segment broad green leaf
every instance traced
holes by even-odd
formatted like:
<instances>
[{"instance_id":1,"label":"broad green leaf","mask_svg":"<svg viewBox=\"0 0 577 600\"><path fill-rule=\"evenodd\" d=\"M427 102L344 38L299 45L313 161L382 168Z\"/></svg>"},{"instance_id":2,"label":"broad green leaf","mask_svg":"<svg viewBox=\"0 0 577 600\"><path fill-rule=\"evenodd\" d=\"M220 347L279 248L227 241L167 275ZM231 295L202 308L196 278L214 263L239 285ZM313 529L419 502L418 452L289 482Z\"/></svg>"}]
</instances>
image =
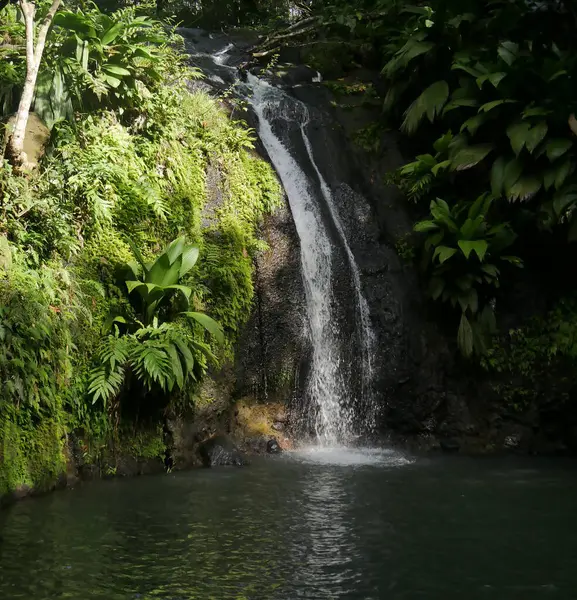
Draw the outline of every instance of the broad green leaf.
<instances>
[{"instance_id":1,"label":"broad green leaf","mask_svg":"<svg viewBox=\"0 0 577 600\"><path fill-rule=\"evenodd\" d=\"M555 183L558 171L558 168L552 167L544 171L543 177L545 190L549 190Z\"/></svg>"},{"instance_id":2,"label":"broad green leaf","mask_svg":"<svg viewBox=\"0 0 577 600\"><path fill-rule=\"evenodd\" d=\"M189 300L191 296L192 292L192 288L188 286L180 285L169 285L161 288L161 289L164 293L165 289L166 291L171 290L178 291L182 293L186 300Z\"/></svg>"},{"instance_id":3,"label":"broad green leaf","mask_svg":"<svg viewBox=\"0 0 577 600\"><path fill-rule=\"evenodd\" d=\"M130 76L131 72L127 69L118 65L109 63L102 65L102 69L106 72L113 75L126 76Z\"/></svg>"},{"instance_id":4,"label":"broad green leaf","mask_svg":"<svg viewBox=\"0 0 577 600\"><path fill-rule=\"evenodd\" d=\"M478 100L474 98L459 98L450 100L445 106L443 110L442 114L445 115L449 112L458 108L465 107L477 107L479 104Z\"/></svg>"},{"instance_id":5,"label":"broad green leaf","mask_svg":"<svg viewBox=\"0 0 577 600\"><path fill-rule=\"evenodd\" d=\"M101 42L103 46L111 44L120 34L124 27L124 22L117 22L109 29L105 32L101 38Z\"/></svg>"},{"instance_id":6,"label":"broad green leaf","mask_svg":"<svg viewBox=\"0 0 577 600\"><path fill-rule=\"evenodd\" d=\"M447 101L449 94L449 87L446 81L442 80L434 83L423 91L423 92L410 106L405 113L405 118L401 127L405 131L410 134L414 133L418 128L425 115L427 115L430 121L433 122L436 116L440 112Z\"/></svg>"},{"instance_id":7,"label":"broad green leaf","mask_svg":"<svg viewBox=\"0 0 577 600\"><path fill-rule=\"evenodd\" d=\"M497 325L494 311L488 303L481 312L479 319L480 324L487 333L492 334L496 333L497 329Z\"/></svg>"},{"instance_id":8,"label":"broad green leaf","mask_svg":"<svg viewBox=\"0 0 577 600\"><path fill-rule=\"evenodd\" d=\"M465 223L460 227L460 233L463 239L467 240L473 238L478 237L479 230L482 228L483 222L484 220L482 216L478 216L473 218L470 217L466 219Z\"/></svg>"},{"instance_id":9,"label":"broad green leaf","mask_svg":"<svg viewBox=\"0 0 577 600\"><path fill-rule=\"evenodd\" d=\"M555 181L555 188L560 189L566 180L573 171L574 169L574 165L569 159L561 165L561 166L557 168L556 172Z\"/></svg>"},{"instance_id":10,"label":"broad green leaf","mask_svg":"<svg viewBox=\"0 0 577 600\"><path fill-rule=\"evenodd\" d=\"M466 293L460 294L458 298L459 303L461 307L463 313L465 313L467 309L470 309L471 313L474 314L478 311L478 296L477 292L473 287Z\"/></svg>"},{"instance_id":11,"label":"broad green leaf","mask_svg":"<svg viewBox=\"0 0 577 600\"><path fill-rule=\"evenodd\" d=\"M53 20L53 25L71 31L83 34L83 37L92 38L96 37L96 33L90 21L83 15L69 11L63 11L61 10L56 13Z\"/></svg>"},{"instance_id":12,"label":"broad green leaf","mask_svg":"<svg viewBox=\"0 0 577 600\"><path fill-rule=\"evenodd\" d=\"M155 261L146 274L145 281L148 283L152 283L161 286L165 286L177 284L179 277L179 273L181 264L181 260L175 260L171 265L168 253L164 251Z\"/></svg>"},{"instance_id":13,"label":"broad green leaf","mask_svg":"<svg viewBox=\"0 0 577 600\"><path fill-rule=\"evenodd\" d=\"M444 246L440 246L436 248L433 257L433 261L438 257L440 265L442 264L452 257L457 251L457 249Z\"/></svg>"},{"instance_id":14,"label":"broad green leaf","mask_svg":"<svg viewBox=\"0 0 577 600\"><path fill-rule=\"evenodd\" d=\"M168 259L171 266L177 259L181 257L185 247L186 242L184 237L179 237L172 241L166 248L165 252L168 257Z\"/></svg>"},{"instance_id":15,"label":"broad green leaf","mask_svg":"<svg viewBox=\"0 0 577 600\"><path fill-rule=\"evenodd\" d=\"M537 116L547 116L553 112L549 109L545 109L540 107L530 107L523 111L522 116L523 120L524 119Z\"/></svg>"},{"instance_id":16,"label":"broad green leaf","mask_svg":"<svg viewBox=\"0 0 577 600\"><path fill-rule=\"evenodd\" d=\"M493 199L489 194L484 194L479 196L471 206L468 211L468 217L472 219L476 219L481 216L482 220L488 212L491 206Z\"/></svg>"},{"instance_id":17,"label":"broad green leaf","mask_svg":"<svg viewBox=\"0 0 577 600\"><path fill-rule=\"evenodd\" d=\"M415 224L413 228L415 232L426 232L438 229L439 228L437 224L435 222L431 221L420 221Z\"/></svg>"},{"instance_id":18,"label":"broad green leaf","mask_svg":"<svg viewBox=\"0 0 577 600\"><path fill-rule=\"evenodd\" d=\"M423 246L426 252L430 250L430 249L439 245L444 238L445 232L441 230L436 233L431 235L427 237Z\"/></svg>"},{"instance_id":19,"label":"broad green leaf","mask_svg":"<svg viewBox=\"0 0 577 600\"><path fill-rule=\"evenodd\" d=\"M506 164L504 172L504 185L505 193L508 195L511 189L517 182L521 176L523 167L522 163L518 158L514 158Z\"/></svg>"},{"instance_id":20,"label":"broad green leaf","mask_svg":"<svg viewBox=\"0 0 577 600\"><path fill-rule=\"evenodd\" d=\"M498 278L498 277L500 273L499 269L494 265L492 264L483 264L481 268L482 268L483 271L489 275L494 278Z\"/></svg>"},{"instance_id":21,"label":"broad green leaf","mask_svg":"<svg viewBox=\"0 0 577 600\"><path fill-rule=\"evenodd\" d=\"M216 338L219 343L224 343L224 334L221 326L217 322L207 315L203 313L197 312L183 312L184 315L195 320L200 324L211 334Z\"/></svg>"},{"instance_id":22,"label":"broad green leaf","mask_svg":"<svg viewBox=\"0 0 577 600\"><path fill-rule=\"evenodd\" d=\"M451 67L452 70L461 70L476 78L486 75L479 69L467 64L456 62Z\"/></svg>"},{"instance_id":23,"label":"broad green leaf","mask_svg":"<svg viewBox=\"0 0 577 600\"><path fill-rule=\"evenodd\" d=\"M493 149L493 145L489 144L480 144L478 145L465 147L458 151L452 158L452 169L459 171L471 168L481 162Z\"/></svg>"},{"instance_id":24,"label":"broad green leaf","mask_svg":"<svg viewBox=\"0 0 577 600\"><path fill-rule=\"evenodd\" d=\"M500 259L508 262L514 265L519 267L523 267L523 262L519 257L513 256L501 256Z\"/></svg>"},{"instance_id":25,"label":"broad green leaf","mask_svg":"<svg viewBox=\"0 0 577 600\"><path fill-rule=\"evenodd\" d=\"M433 49L435 45L434 43L421 40L412 39L407 42L395 56L392 60L388 62L382 70L381 73L385 75L391 76L400 69L405 67L415 58Z\"/></svg>"},{"instance_id":26,"label":"broad green leaf","mask_svg":"<svg viewBox=\"0 0 577 600\"><path fill-rule=\"evenodd\" d=\"M502 193L504 185L505 179L505 172L506 162L504 157L500 156L493 164L491 171L491 186L492 194L496 197L500 197Z\"/></svg>"},{"instance_id":27,"label":"broad green leaf","mask_svg":"<svg viewBox=\"0 0 577 600\"><path fill-rule=\"evenodd\" d=\"M442 209L444 213L448 216L452 215L451 214L451 210L449 205L445 200L441 198L437 198L436 201L437 206Z\"/></svg>"},{"instance_id":28,"label":"broad green leaf","mask_svg":"<svg viewBox=\"0 0 577 600\"><path fill-rule=\"evenodd\" d=\"M513 201L519 200L522 201L526 201L532 198L540 189L542 185L541 180L533 176L521 176L515 184L510 187L508 194L508 200Z\"/></svg>"},{"instance_id":29,"label":"broad green leaf","mask_svg":"<svg viewBox=\"0 0 577 600\"><path fill-rule=\"evenodd\" d=\"M488 245L487 241L483 240L477 240L473 241L467 240L459 240L458 243L459 246L466 258L469 259L471 252L475 252L481 262L483 261L486 253L488 249Z\"/></svg>"},{"instance_id":30,"label":"broad green leaf","mask_svg":"<svg viewBox=\"0 0 577 600\"><path fill-rule=\"evenodd\" d=\"M103 81L107 84L112 88L115 89L119 87L122 82L121 80L116 77L113 76L103 72L102 77Z\"/></svg>"},{"instance_id":31,"label":"broad green leaf","mask_svg":"<svg viewBox=\"0 0 577 600\"><path fill-rule=\"evenodd\" d=\"M521 122L511 125L507 130L507 134L510 140L512 148L516 155L518 156L521 151L527 142L527 141L531 127L530 123Z\"/></svg>"},{"instance_id":32,"label":"broad green leaf","mask_svg":"<svg viewBox=\"0 0 577 600\"><path fill-rule=\"evenodd\" d=\"M498 106L505 104L512 103L516 103L516 100L504 99L492 101L482 105L479 109L478 113L484 112L488 112Z\"/></svg>"},{"instance_id":33,"label":"broad green leaf","mask_svg":"<svg viewBox=\"0 0 577 600\"><path fill-rule=\"evenodd\" d=\"M460 131L462 132L469 131L472 136L476 134L481 125L486 122L488 118L486 114L478 114L471 117L464 122L461 127Z\"/></svg>"},{"instance_id":34,"label":"broad green leaf","mask_svg":"<svg viewBox=\"0 0 577 600\"><path fill-rule=\"evenodd\" d=\"M518 56L519 50L519 46L515 43L510 41L506 41L501 44L498 50L499 55L507 65L511 66Z\"/></svg>"},{"instance_id":35,"label":"broad green leaf","mask_svg":"<svg viewBox=\"0 0 577 600\"><path fill-rule=\"evenodd\" d=\"M532 153L537 147L545 137L548 131L548 126L545 121L541 121L541 122L532 127L528 133L526 144L527 149Z\"/></svg>"},{"instance_id":36,"label":"broad green leaf","mask_svg":"<svg viewBox=\"0 0 577 600\"><path fill-rule=\"evenodd\" d=\"M504 72L494 72L496 73L492 73L487 76L488 79L495 88L499 88L498 87L501 81L505 78L507 74Z\"/></svg>"},{"instance_id":37,"label":"broad green leaf","mask_svg":"<svg viewBox=\"0 0 577 600\"><path fill-rule=\"evenodd\" d=\"M176 336L174 340L174 344L178 347L181 355L184 359L186 371L186 374L191 374L194 368L195 362L194 358L190 349L186 343L185 340L178 336Z\"/></svg>"},{"instance_id":38,"label":"broad green leaf","mask_svg":"<svg viewBox=\"0 0 577 600\"><path fill-rule=\"evenodd\" d=\"M451 142L453 138L453 134L449 131L435 141L433 145L434 150L438 153L444 153L448 151Z\"/></svg>"},{"instance_id":39,"label":"broad green leaf","mask_svg":"<svg viewBox=\"0 0 577 600\"><path fill-rule=\"evenodd\" d=\"M126 281L125 284L128 290L129 294L136 290L141 286L142 286L146 287L144 283L140 281L134 281L130 280L132 281Z\"/></svg>"},{"instance_id":40,"label":"broad green leaf","mask_svg":"<svg viewBox=\"0 0 577 600\"><path fill-rule=\"evenodd\" d=\"M182 277L188 273L192 269L196 263L198 259L199 253L199 248L195 246L187 246L184 251L182 255L182 263L180 271L180 277Z\"/></svg>"},{"instance_id":41,"label":"broad green leaf","mask_svg":"<svg viewBox=\"0 0 577 600\"><path fill-rule=\"evenodd\" d=\"M429 167L434 167L437 163L436 159L430 154L423 154L425 155L420 155L416 156L417 161L423 163Z\"/></svg>"},{"instance_id":42,"label":"broad green leaf","mask_svg":"<svg viewBox=\"0 0 577 600\"><path fill-rule=\"evenodd\" d=\"M443 169L449 168L451 166L451 162L450 160L446 160L437 164L431 169L431 173L436 176L437 176L440 170Z\"/></svg>"},{"instance_id":43,"label":"broad green leaf","mask_svg":"<svg viewBox=\"0 0 577 600\"><path fill-rule=\"evenodd\" d=\"M133 55L142 58L153 60L157 60L158 56L154 54L151 50L145 47L141 46L138 47L134 49Z\"/></svg>"},{"instance_id":44,"label":"broad green leaf","mask_svg":"<svg viewBox=\"0 0 577 600\"><path fill-rule=\"evenodd\" d=\"M571 189L571 185L568 190L555 193L552 204L557 219L561 218L564 215L568 208L574 206L577 202L577 191Z\"/></svg>"},{"instance_id":45,"label":"broad green leaf","mask_svg":"<svg viewBox=\"0 0 577 600\"><path fill-rule=\"evenodd\" d=\"M461 319L458 331L457 339L459 348L465 357L470 357L473 352L473 331L469 321L463 312Z\"/></svg>"},{"instance_id":46,"label":"broad green leaf","mask_svg":"<svg viewBox=\"0 0 577 600\"><path fill-rule=\"evenodd\" d=\"M457 277L454 282L459 289L463 292L469 292L473 285L473 279L472 275L468 274L468 275Z\"/></svg>"},{"instance_id":47,"label":"broad green leaf","mask_svg":"<svg viewBox=\"0 0 577 600\"><path fill-rule=\"evenodd\" d=\"M557 159L567 152L571 148L573 144L569 139L562 139L560 138L551 140L546 144L547 156L551 162L555 161Z\"/></svg>"}]
</instances>

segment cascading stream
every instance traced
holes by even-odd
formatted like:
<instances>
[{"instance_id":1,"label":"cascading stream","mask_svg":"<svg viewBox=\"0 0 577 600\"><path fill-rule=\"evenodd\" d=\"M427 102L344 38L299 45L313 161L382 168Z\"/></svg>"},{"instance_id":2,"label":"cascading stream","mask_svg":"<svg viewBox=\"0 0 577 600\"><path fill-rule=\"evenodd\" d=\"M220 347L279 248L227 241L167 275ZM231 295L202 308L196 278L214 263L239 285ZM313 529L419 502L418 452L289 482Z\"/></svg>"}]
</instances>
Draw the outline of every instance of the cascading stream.
<instances>
[{"instance_id":1,"label":"cascading stream","mask_svg":"<svg viewBox=\"0 0 577 600\"><path fill-rule=\"evenodd\" d=\"M207 52L191 51L213 82L241 87L251 105L258 120L258 134L280 178L288 198L301 247L301 265L306 297L307 315L312 353L304 400L306 428L315 430L318 443L325 447L348 446L360 431L370 433L374 425L372 390L374 336L371 327L368 305L362 293L360 272L348 242L331 190L315 160L313 147L307 131L310 120L308 107L282 90L251 74L247 78L246 84L240 84L235 67L227 65L233 45L223 40L220 47ZM343 252L350 281L355 314L354 351L346 354L343 348L352 341L344 339L341 331L343 308L338 306L334 291L337 276L335 265ZM291 151L290 131L299 132L306 154L302 156L310 163L309 176ZM337 243L329 236L329 222ZM359 380L360 386L353 385L351 379Z\"/></svg>"},{"instance_id":2,"label":"cascading stream","mask_svg":"<svg viewBox=\"0 0 577 600\"><path fill-rule=\"evenodd\" d=\"M368 406L367 397L370 393L370 381L372 373L371 353L373 340L368 307L361 290L360 272L348 243L329 187L315 161L311 142L305 130L310 120L306 105L260 79L249 74L248 83L252 93L252 105L259 121L259 135L280 177L288 197L301 245L301 258L313 355L311 369L307 387L307 399L316 406L315 431L321 445L331 446L349 443L353 437L354 413L348 396L352 393L342 375L342 353L333 306L333 274L332 270L334 248L323 221L323 215L311 181L293 157L289 149L273 130L273 121L280 119L298 124L310 162L317 177L325 203L338 234L349 264L355 295L357 327L362 347L360 361L363 403Z\"/></svg>"}]
</instances>

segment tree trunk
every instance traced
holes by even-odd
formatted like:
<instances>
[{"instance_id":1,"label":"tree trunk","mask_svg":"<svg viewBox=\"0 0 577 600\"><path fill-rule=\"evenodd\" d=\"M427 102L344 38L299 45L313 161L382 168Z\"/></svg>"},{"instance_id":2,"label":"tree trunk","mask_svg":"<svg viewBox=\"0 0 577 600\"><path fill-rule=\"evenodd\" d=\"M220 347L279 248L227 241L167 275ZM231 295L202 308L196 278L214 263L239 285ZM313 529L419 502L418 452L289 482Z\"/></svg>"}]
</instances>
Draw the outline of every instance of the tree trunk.
<instances>
[{"instance_id":1,"label":"tree trunk","mask_svg":"<svg viewBox=\"0 0 577 600\"><path fill-rule=\"evenodd\" d=\"M20 9L25 20L26 38L26 53L27 71L24 85L14 125L13 131L8 140L5 153L7 160L14 166L19 168L26 167L27 159L24 149L24 140L31 106L33 100L38 73L49 29L53 19L60 5L61 0L54 0L47 14L41 23L35 45L35 25L34 21L36 9L34 3L27 0L20 0Z\"/></svg>"}]
</instances>

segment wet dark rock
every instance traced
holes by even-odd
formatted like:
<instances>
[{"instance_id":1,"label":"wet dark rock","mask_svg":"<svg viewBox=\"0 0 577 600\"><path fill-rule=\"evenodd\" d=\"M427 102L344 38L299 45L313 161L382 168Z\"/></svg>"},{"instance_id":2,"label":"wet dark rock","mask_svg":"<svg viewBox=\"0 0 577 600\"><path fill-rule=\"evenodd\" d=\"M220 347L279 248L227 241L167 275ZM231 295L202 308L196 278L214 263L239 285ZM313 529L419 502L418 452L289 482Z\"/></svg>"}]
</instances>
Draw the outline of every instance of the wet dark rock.
<instances>
[{"instance_id":1,"label":"wet dark rock","mask_svg":"<svg viewBox=\"0 0 577 600\"><path fill-rule=\"evenodd\" d=\"M271 438L267 443L267 447L266 449L268 454L278 454L282 453L282 449L279 444L276 438Z\"/></svg>"},{"instance_id":2,"label":"wet dark rock","mask_svg":"<svg viewBox=\"0 0 577 600\"><path fill-rule=\"evenodd\" d=\"M443 451L447 453L457 453L460 449L460 443L455 439L440 439L440 446Z\"/></svg>"},{"instance_id":3,"label":"wet dark rock","mask_svg":"<svg viewBox=\"0 0 577 600\"><path fill-rule=\"evenodd\" d=\"M282 76L282 80L285 85L293 86L305 83L312 83L314 79L318 77L319 73L315 70L305 65L300 65L296 66L290 66L286 68L286 72Z\"/></svg>"},{"instance_id":4,"label":"wet dark rock","mask_svg":"<svg viewBox=\"0 0 577 600\"><path fill-rule=\"evenodd\" d=\"M221 435L217 435L203 442L199 446L199 452L203 466L207 467L222 466L244 466L248 464L247 460L240 452L232 441L227 436Z\"/></svg>"}]
</instances>

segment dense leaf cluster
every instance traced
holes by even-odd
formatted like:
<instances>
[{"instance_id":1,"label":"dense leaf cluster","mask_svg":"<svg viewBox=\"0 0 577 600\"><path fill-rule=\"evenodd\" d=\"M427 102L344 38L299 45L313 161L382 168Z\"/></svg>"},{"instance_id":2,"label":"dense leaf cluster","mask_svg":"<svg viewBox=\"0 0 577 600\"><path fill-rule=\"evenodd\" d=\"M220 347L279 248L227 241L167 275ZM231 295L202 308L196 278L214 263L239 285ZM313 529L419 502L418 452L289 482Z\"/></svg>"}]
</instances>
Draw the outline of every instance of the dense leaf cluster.
<instances>
[{"instance_id":1,"label":"dense leaf cluster","mask_svg":"<svg viewBox=\"0 0 577 600\"><path fill-rule=\"evenodd\" d=\"M331 0L312 3L324 35L344 38L354 53L382 71L384 112L388 126L398 128L410 138L408 149L416 158L388 179L400 186L423 219L415 231L428 233L422 240L423 265L433 300L450 302L460 311L459 345L464 354L484 353L495 323L494 311L502 278L515 282L515 272L534 252L533 241L550 239L563 255L577 238L577 134L575 83L577 75L577 9L571 1L536 2L525 0L432 0L428 1L370 0L358 3Z\"/></svg>"},{"instance_id":2,"label":"dense leaf cluster","mask_svg":"<svg viewBox=\"0 0 577 600\"><path fill-rule=\"evenodd\" d=\"M189 91L200 73L186 66L178 41L167 26L132 8L106 14L90 4L59 13L49 36L34 106L52 126L50 143L38 169L23 176L5 162L0 164L0 493L22 486L52 482L65 467L65 441L73 431L87 462L101 458L111 447L149 454L150 448L163 450L162 425L165 414L190 409L200 393L199 384L210 361L230 360L238 330L249 316L253 297L252 256L264 247L258 236L259 223L280 201L280 188L272 169L253 153L254 134L242 123L232 121L217 100L200 91ZM21 91L23 47L17 20L1 20L0 48L6 48L8 22L15 69L0 69L0 96L9 115ZM138 429L137 418L155 434L151 437ZM136 439L146 440L146 448L133 448ZM2 14L13 14L11 5ZM130 440L120 439L129 430Z\"/></svg>"}]
</instances>

